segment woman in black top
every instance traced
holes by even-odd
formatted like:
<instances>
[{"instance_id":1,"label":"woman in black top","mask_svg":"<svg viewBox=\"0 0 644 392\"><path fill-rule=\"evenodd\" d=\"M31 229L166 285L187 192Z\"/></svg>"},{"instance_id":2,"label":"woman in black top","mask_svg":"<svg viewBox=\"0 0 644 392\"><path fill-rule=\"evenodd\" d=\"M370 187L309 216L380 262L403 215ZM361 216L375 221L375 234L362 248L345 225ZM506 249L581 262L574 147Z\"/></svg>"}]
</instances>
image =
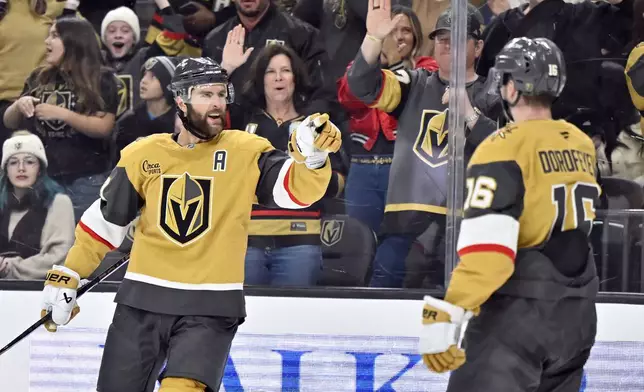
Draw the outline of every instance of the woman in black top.
<instances>
[{"instance_id":1,"label":"woman in black top","mask_svg":"<svg viewBox=\"0 0 644 392\"><path fill-rule=\"evenodd\" d=\"M245 284L266 284L284 286L304 286L316 284L322 263L322 252L320 242L320 220L322 212L320 202L310 207L298 210L273 209L257 204L253 206L249 231L249 239L245 269ZM289 47L282 45L269 45L261 50L251 67L250 76L241 95L236 98L236 103L229 106L229 124L232 129L242 129L266 138L277 148L286 151L290 135L305 117L300 114L312 91L308 80L306 68L301 58ZM230 73L246 61L251 50L244 52L243 47L243 29L239 26L229 33L229 38L223 53L222 66ZM326 197L337 197L342 191L346 170L337 153L329 155L334 171Z\"/></svg>"},{"instance_id":2,"label":"woman in black top","mask_svg":"<svg viewBox=\"0 0 644 392\"><path fill-rule=\"evenodd\" d=\"M49 174L65 188L73 201L77 222L86 208L98 197L100 187L107 177L107 172L110 168L108 143L114 125L118 102L117 79L109 70L101 66L101 54L94 30L89 22L78 18L66 17L58 20L51 28L45 43L47 48L46 65L35 69L26 81L22 96L5 111L3 119L5 126L11 129L26 129L38 135L43 141L49 160Z\"/></svg>"}]
</instances>

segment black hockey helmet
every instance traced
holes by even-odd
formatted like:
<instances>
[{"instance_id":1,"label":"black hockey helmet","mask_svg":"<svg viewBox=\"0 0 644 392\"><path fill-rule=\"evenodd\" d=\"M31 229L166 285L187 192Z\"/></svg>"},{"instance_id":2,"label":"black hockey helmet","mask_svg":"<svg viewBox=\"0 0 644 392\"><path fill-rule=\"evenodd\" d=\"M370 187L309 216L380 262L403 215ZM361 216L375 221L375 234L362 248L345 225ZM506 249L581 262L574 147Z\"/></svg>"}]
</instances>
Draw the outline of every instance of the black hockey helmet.
<instances>
[{"instance_id":1,"label":"black hockey helmet","mask_svg":"<svg viewBox=\"0 0 644 392\"><path fill-rule=\"evenodd\" d=\"M223 84L228 88L227 103L232 103L234 100L234 92L232 86L229 82L227 72L216 62L209 58L202 57L198 58L187 58L180 62L176 68L170 86L170 88L176 96L184 97L184 101L189 101L191 88L199 85L212 84Z\"/></svg>"},{"instance_id":2,"label":"black hockey helmet","mask_svg":"<svg viewBox=\"0 0 644 392\"><path fill-rule=\"evenodd\" d=\"M564 88L566 81L565 61L562 53L555 43L545 38L538 38L534 39L523 37L511 40L498 54L493 69L495 73L494 77L498 82L499 87L507 82L510 77L513 81L516 89L522 94L528 96L550 96L554 98L558 97Z\"/></svg>"},{"instance_id":3,"label":"black hockey helmet","mask_svg":"<svg viewBox=\"0 0 644 392\"><path fill-rule=\"evenodd\" d=\"M226 86L227 94L226 102L230 103L234 102L234 90L229 81L227 73L219 64L210 58L201 57L199 58L186 58L178 64L171 82L170 88L175 97L181 97L186 105L188 110L191 110L191 98L192 88L202 85L217 84L222 84ZM199 138L206 141L212 139L216 135L211 135L201 130L190 121L187 114L177 107L177 114L185 127L190 133Z\"/></svg>"},{"instance_id":4,"label":"black hockey helmet","mask_svg":"<svg viewBox=\"0 0 644 392\"><path fill-rule=\"evenodd\" d=\"M512 102L502 100L505 116L510 120L514 120L509 109L517 104L522 95L529 96L546 96L555 99L560 95L564 88L566 81L565 61L562 53L555 43L545 38L538 38L534 39L522 37L514 39L507 43L496 57L495 66L489 71L488 82L492 93L501 96L501 87L511 79L518 92L516 99Z\"/></svg>"}]
</instances>

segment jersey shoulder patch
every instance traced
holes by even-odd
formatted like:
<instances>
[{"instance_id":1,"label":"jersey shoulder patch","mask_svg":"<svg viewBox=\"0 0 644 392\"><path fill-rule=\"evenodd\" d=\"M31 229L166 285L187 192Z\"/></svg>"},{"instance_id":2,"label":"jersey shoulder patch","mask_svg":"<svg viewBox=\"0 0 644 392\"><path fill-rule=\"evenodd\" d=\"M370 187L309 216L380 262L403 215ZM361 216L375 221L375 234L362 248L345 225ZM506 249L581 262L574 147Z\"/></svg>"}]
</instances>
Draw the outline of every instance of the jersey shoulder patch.
<instances>
[{"instance_id":1,"label":"jersey shoulder patch","mask_svg":"<svg viewBox=\"0 0 644 392\"><path fill-rule=\"evenodd\" d=\"M501 161L515 160L522 137L518 134L519 128L517 124L511 124L496 131L486 138L476 149L470 161L470 165L487 163Z\"/></svg>"},{"instance_id":2,"label":"jersey shoulder patch","mask_svg":"<svg viewBox=\"0 0 644 392\"><path fill-rule=\"evenodd\" d=\"M509 138L514 134L516 129L518 128L516 124L509 124L504 127L499 129L490 135L489 138L493 141L497 140L498 139L504 140Z\"/></svg>"}]
</instances>

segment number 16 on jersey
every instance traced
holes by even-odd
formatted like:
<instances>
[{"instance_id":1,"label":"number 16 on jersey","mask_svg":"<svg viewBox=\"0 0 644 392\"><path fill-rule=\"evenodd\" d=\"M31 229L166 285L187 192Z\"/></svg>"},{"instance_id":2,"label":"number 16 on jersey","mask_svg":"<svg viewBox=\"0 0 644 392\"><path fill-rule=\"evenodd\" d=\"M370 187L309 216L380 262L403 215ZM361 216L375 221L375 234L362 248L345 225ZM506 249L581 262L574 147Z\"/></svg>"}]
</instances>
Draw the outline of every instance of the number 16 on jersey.
<instances>
[{"instance_id":1,"label":"number 16 on jersey","mask_svg":"<svg viewBox=\"0 0 644 392\"><path fill-rule=\"evenodd\" d=\"M480 210L470 215L478 216L482 213L507 213L512 210L516 212L519 205L520 215L524 215L523 208L534 209L541 212L545 203L552 205L554 209L551 228L547 238L556 232L573 230L577 229L589 236L595 216L595 206L600 196L600 188L596 183L578 182L556 184L552 185L549 192L537 191L525 192L522 185L520 193L516 186L508 186L504 194L497 194L504 189L499 187L497 179L490 176L481 175L477 177L471 177L466 179L467 193L465 204L465 211L472 209ZM537 212L536 220L541 222L544 217ZM549 202L542 197L550 197ZM534 221L529 223L539 225ZM546 187L549 185L536 185ZM531 203L525 206L524 203Z\"/></svg>"},{"instance_id":2,"label":"number 16 on jersey","mask_svg":"<svg viewBox=\"0 0 644 392\"><path fill-rule=\"evenodd\" d=\"M600 187L596 184L580 182L576 182L571 184L558 184L552 186L552 202L556 208L555 220L550 233L578 229L589 235L591 231L593 221L595 217L595 204L598 200L600 195ZM570 204L567 200L571 197ZM568 219L569 215L573 219Z\"/></svg>"}]
</instances>

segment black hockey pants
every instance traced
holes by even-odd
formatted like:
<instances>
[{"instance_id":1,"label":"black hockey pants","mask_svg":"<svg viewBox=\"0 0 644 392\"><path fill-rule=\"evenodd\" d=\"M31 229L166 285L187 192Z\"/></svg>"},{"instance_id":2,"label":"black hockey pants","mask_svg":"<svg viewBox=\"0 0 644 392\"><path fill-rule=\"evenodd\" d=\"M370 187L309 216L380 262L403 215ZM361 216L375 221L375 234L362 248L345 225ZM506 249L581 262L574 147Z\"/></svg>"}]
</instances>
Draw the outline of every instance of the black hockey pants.
<instances>
[{"instance_id":1,"label":"black hockey pants","mask_svg":"<svg viewBox=\"0 0 644 392\"><path fill-rule=\"evenodd\" d=\"M597 319L594 300L586 298L565 298L558 301L550 301L495 295L484 305L479 316L472 319L465 334L466 363L451 374L447 392L579 392L583 369L595 340Z\"/></svg>"},{"instance_id":2,"label":"black hockey pants","mask_svg":"<svg viewBox=\"0 0 644 392\"><path fill-rule=\"evenodd\" d=\"M152 392L166 359L167 363L163 372L163 377L176 377L192 379L208 385L207 391L218 391L221 384L231 345L239 324L238 318L195 316L177 316L154 313L118 304L108 332L99 373L97 392Z\"/></svg>"}]
</instances>

